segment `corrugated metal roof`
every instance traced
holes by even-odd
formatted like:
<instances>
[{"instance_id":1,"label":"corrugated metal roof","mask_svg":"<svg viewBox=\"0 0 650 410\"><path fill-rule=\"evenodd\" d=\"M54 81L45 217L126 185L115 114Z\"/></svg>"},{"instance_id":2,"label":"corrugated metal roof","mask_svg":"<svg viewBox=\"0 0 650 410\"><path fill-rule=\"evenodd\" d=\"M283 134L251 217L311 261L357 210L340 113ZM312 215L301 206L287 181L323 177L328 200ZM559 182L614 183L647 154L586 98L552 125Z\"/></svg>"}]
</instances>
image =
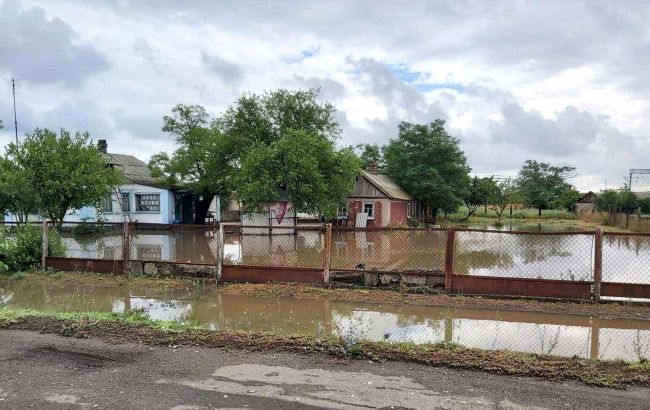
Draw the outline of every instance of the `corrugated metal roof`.
<instances>
[{"instance_id":1,"label":"corrugated metal roof","mask_svg":"<svg viewBox=\"0 0 650 410\"><path fill-rule=\"evenodd\" d=\"M121 154L104 153L102 154L108 163L114 166L122 171L126 183L138 184L142 185L158 187L166 187L152 176L147 165L147 164L133 156Z\"/></svg>"},{"instance_id":2,"label":"corrugated metal roof","mask_svg":"<svg viewBox=\"0 0 650 410\"><path fill-rule=\"evenodd\" d=\"M365 170L361 170L362 175L391 199L396 199L408 201L414 200L414 197L411 195L398 184L389 176L384 174L373 174Z\"/></svg>"}]
</instances>

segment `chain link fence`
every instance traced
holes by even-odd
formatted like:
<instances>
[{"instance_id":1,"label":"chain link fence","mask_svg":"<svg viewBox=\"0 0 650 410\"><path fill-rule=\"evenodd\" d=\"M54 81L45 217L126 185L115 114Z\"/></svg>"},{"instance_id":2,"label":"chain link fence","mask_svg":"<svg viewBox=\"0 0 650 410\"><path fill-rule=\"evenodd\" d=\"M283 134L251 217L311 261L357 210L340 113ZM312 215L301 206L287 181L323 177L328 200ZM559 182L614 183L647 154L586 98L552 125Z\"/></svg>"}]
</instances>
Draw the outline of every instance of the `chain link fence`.
<instances>
[{"instance_id":1,"label":"chain link fence","mask_svg":"<svg viewBox=\"0 0 650 410\"><path fill-rule=\"evenodd\" d=\"M274 227L270 230L266 228L239 226L226 226L224 238L224 265L260 266L298 268L323 268L325 235L324 229L320 226L296 228L292 227Z\"/></svg>"},{"instance_id":2,"label":"chain link fence","mask_svg":"<svg viewBox=\"0 0 650 410\"><path fill-rule=\"evenodd\" d=\"M650 285L650 235L613 233L604 233L602 243L602 278L603 282L608 282L642 284Z\"/></svg>"},{"instance_id":3,"label":"chain link fence","mask_svg":"<svg viewBox=\"0 0 650 410\"><path fill-rule=\"evenodd\" d=\"M592 281L593 277L594 236L590 233L581 234L577 233L565 234L560 232L551 234L545 233L531 233L472 230L460 230L456 232L455 266L455 274L466 275L561 280L582 281Z\"/></svg>"},{"instance_id":4,"label":"chain link fence","mask_svg":"<svg viewBox=\"0 0 650 410\"><path fill-rule=\"evenodd\" d=\"M444 269L446 236L444 230L417 230L395 229L393 230L373 230L363 231L335 230L332 237L331 266L332 270L351 270L388 271L405 272L409 271L422 272L440 272Z\"/></svg>"}]
</instances>

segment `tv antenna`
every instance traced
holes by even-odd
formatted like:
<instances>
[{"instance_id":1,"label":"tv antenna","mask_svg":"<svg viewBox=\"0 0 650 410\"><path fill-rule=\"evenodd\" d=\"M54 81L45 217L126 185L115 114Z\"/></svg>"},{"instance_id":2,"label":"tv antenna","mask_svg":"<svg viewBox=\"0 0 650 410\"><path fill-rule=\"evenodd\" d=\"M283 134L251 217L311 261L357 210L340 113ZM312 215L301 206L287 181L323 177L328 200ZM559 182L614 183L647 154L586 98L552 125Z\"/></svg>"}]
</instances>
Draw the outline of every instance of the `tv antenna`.
<instances>
[{"instance_id":1,"label":"tv antenna","mask_svg":"<svg viewBox=\"0 0 650 410\"><path fill-rule=\"evenodd\" d=\"M18 136L17 121L16 106L15 85L15 80L12 76L12 88L13 98L14 118L14 122L15 134L16 144L18 147Z\"/></svg>"}]
</instances>

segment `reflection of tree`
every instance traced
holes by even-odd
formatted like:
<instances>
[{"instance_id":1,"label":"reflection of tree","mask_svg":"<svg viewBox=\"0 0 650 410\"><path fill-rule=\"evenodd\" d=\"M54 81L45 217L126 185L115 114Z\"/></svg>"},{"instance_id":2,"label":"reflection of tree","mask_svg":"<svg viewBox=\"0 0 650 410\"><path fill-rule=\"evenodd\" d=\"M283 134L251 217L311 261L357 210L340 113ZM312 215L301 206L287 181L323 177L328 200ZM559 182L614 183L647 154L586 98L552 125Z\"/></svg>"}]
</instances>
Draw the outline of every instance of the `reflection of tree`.
<instances>
[{"instance_id":1,"label":"reflection of tree","mask_svg":"<svg viewBox=\"0 0 650 410\"><path fill-rule=\"evenodd\" d=\"M535 332L539 338L540 348L540 352L547 354L551 354L557 346L561 332L562 328L561 326L556 326L555 334L552 334L547 340L547 330L551 327L544 325L535 325Z\"/></svg>"},{"instance_id":2,"label":"reflection of tree","mask_svg":"<svg viewBox=\"0 0 650 410\"><path fill-rule=\"evenodd\" d=\"M641 334L641 330L636 330L632 346L633 352L635 356L636 360L648 359L648 352L650 348L650 337L643 337Z\"/></svg>"},{"instance_id":3,"label":"reflection of tree","mask_svg":"<svg viewBox=\"0 0 650 410\"><path fill-rule=\"evenodd\" d=\"M507 250L492 250L485 249L481 250L471 250L456 252L454 270L456 274L468 274L475 269L502 268L510 268L514 266L513 256L511 252Z\"/></svg>"}]
</instances>

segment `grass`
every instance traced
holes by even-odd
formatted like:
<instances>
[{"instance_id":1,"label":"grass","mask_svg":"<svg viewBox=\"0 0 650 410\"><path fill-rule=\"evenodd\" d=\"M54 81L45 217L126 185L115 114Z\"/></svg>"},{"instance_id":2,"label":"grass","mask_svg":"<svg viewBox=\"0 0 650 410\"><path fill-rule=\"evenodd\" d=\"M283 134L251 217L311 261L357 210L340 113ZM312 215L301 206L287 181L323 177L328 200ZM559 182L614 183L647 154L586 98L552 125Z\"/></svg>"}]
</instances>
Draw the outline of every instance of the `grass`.
<instances>
[{"instance_id":1,"label":"grass","mask_svg":"<svg viewBox=\"0 0 650 410\"><path fill-rule=\"evenodd\" d=\"M511 216L508 209L502 214L502 221L505 220L576 220L577 218L576 214L565 210L542 210L542 216L539 217L537 209L528 208L526 209L513 209L513 213ZM488 207L487 213L482 206L473 215L474 218L491 219L499 219L495 211L489 208ZM446 220L449 221L461 221L467 216L467 208L463 206L457 212L447 215Z\"/></svg>"},{"instance_id":2,"label":"grass","mask_svg":"<svg viewBox=\"0 0 650 410\"><path fill-rule=\"evenodd\" d=\"M154 346L197 346L213 348L324 354L350 359L396 360L436 366L487 371L491 373L524 376L534 376L551 380L578 380L590 385L619 388L631 385L650 386L650 369L646 361L631 363L620 361L600 361L503 351L495 351L467 348L456 343L424 344L358 341L351 344L339 337L331 336L320 337L300 335L277 335L269 333L220 330L209 330L195 323L182 323L154 321L137 312L126 315L95 312L73 313L51 312L2 308L0 312L0 329L16 329L58 334L67 337L94 337L109 343L138 343Z\"/></svg>"}]
</instances>

